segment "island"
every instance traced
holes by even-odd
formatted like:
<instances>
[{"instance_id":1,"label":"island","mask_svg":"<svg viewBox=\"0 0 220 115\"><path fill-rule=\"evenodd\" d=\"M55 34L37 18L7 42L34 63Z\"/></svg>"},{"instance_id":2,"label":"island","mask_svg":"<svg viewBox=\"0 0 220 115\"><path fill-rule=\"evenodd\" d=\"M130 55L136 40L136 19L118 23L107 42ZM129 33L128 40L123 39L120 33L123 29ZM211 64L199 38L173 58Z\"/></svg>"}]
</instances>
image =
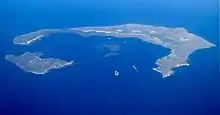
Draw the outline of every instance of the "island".
<instances>
[{"instance_id":1,"label":"island","mask_svg":"<svg viewBox=\"0 0 220 115\"><path fill-rule=\"evenodd\" d=\"M47 58L44 59L40 58L43 54L40 52L33 53L29 52L27 52L19 56L10 55L6 55L5 58L8 61L17 65L18 67L27 72L30 72L36 74L44 74L53 69L57 69L72 65L73 63L73 61L68 61L70 62L63 60L59 59Z\"/></svg>"},{"instance_id":2,"label":"island","mask_svg":"<svg viewBox=\"0 0 220 115\"><path fill-rule=\"evenodd\" d=\"M84 36L106 36L107 38L111 37L122 38L130 38L134 39L134 38L142 40L142 41L161 46L170 49L170 53L166 56L160 58L160 59L156 60L155 64L158 66L152 69L154 70L161 73L163 77L164 78L169 76L173 74L174 73L173 69L182 66L188 66L189 64L187 61L190 54L197 50L206 48L210 48L215 46L214 44L209 42L203 38L193 34L187 31L186 29L182 28L171 28L159 26L155 26L138 24L124 24L122 25L105 26L85 27L70 28L60 29L48 29L40 30L33 32L17 36L13 39L14 44L25 45L29 45L35 42L36 41L41 39L46 36L50 35L54 33L73 33L78 34Z\"/></svg>"},{"instance_id":3,"label":"island","mask_svg":"<svg viewBox=\"0 0 220 115\"><path fill-rule=\"evenodd\" d=\"M120 45L114 44L103 44L102 46L98 46L100 47L98 48L103 50L105 54L104 57L120 56L118 55L120 55L120 49L121 51Z\"/></svg>"}]
</instances>

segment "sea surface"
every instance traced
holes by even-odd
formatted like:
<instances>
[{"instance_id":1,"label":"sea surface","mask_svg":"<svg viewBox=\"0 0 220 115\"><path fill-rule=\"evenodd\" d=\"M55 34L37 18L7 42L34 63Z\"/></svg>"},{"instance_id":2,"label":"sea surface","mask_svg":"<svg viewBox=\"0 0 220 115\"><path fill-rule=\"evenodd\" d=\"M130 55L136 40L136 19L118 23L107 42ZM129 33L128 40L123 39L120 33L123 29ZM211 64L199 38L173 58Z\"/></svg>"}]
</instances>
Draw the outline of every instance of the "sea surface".
<instances>
[{"instance_id":1,"label":"sea surface","mask_svg":"<svg viewBox=\"0 0 220 115\"><path fill-rule=\"evenodd\" d=\"M218 115L220 103L219 96L219 80L218 57L219 51L218 40L219 36L218 23L218 0L8 0L0 2L0 35L0 63L1 67L0 72L0 115ZM217 45L217 47L203 50L199 50L190 55L189 60L190 66L177 68L175 75L163 79L160 74L151 69L156 67L155 62L158 58L165 56L169 53L168 49L136 39L125 39L113 38L109 40L105 37L84 37L74 34L56 34L45 38L29 46L24 46L14 45L12 42L14 36L46 28L62 28L88 26L101 26L110 25L125 24L128 23L135 23L158 26L164 26L173 28L178 27L184 27L190 32L199 36ZM41 51L44 58L50 57L63 59L68 61L74 60L78 63L74 66L52 71L44 75L36 75L24 72L13 64L4 60L4 56L8 54L19 55L27 51L32 52ZM120 56L105 58L103 49L99 48L104 44L116 44L121 46ZM118 70L121 74L117 77L113 76L114 70ZM138 68L139 74L131 66L134 65Z\"/></svg>"}]
</instances>

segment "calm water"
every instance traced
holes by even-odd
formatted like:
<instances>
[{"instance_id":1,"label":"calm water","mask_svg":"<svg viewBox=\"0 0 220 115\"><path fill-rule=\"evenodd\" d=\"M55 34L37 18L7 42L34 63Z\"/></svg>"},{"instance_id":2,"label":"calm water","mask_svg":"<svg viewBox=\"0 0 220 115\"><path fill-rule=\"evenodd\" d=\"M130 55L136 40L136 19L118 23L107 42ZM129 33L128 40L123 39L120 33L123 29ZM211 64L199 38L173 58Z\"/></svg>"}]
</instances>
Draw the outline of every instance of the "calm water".
<instances>
[{"instance_id":1,"label":"calm water","mask_svg":"<svg viewBox=\"0 0 220 115\"><path fill-rule=\"evenodd\" d=\"M181 0L177 1L171 0L158 1L130 0L75 0L71 1L65 0L34 0L30 1L26 0L9 0L1 5L0 12L2 16L0 20L1 29L0 62L2 68L0 71L0 115L95 115L180 115L216 115L219 113L218 84L219 79L218 64L218 48L214 48L197 51L192 54L189 61L191 66L176 69L176 74L166 79L162 79L159 73L152 71L156 59L166 55L169 51L161 47L146 43L136 39L116 39L108 40L103 37L94 37L84 38L77 35L65 34L59 34L51 36L31 46L17 46L12 44L12 40L13 36L43 28L54 28L73 27L97 25L107 25L131 23L137 23L153 25L158 25L170 27L183 27L191 32L204 38L213 43L218 44L218 18L217 1L213 0L199 0L189 1ZM73 59L80 62L80 64L72 67L53 71L47 74L41 76L23 72L17 67L3 59L6 54L20 54L26 51L34 52L41 51L45 54L44 57L54 57L69 60ZM104 43L113 43L121 45L121 55L116 57L108 58L103 58L103 54L101 50L96 47ZM114 77L113 75L114 69L120 70L120 77ZM136 73L132 68L134 63L141 73ZM128 43L123 44L124 40Z\"/></svg>"}]
</instances>

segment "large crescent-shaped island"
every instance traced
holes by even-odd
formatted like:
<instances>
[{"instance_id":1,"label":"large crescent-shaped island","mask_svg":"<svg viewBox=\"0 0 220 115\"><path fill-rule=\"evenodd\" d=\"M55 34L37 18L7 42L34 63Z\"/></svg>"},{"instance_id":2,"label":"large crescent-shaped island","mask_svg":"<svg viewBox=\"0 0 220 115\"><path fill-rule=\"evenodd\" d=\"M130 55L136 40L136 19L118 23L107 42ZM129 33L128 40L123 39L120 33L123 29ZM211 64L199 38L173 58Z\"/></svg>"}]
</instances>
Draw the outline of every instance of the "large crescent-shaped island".
<instances>
[{"instance_id":1,"label":"large crescent-shaped island","mask_svg":"<svg viewBox=\"0 0 220 115\"><path fill-rule=\"evenodd\" d=\"M138 24L126 24L122 25L105 26L83 27L72 28L58 29L45 29L32 32L17 36L13 40L14 44L21 45L29 45L39 40L40 40L46 36L56 33L71 33L78 34L84 36L101 36L121 38L130 38L135 39L133 38L139 39L145 42L151 43L157 45L170 49L170 53L166 56L162 57L154 63L158 66L152 69L161 73L164 78L169 76L174 73L173 69L182 66L188 66L189 64L187 61L190 54L197 50L201 49L214 47L215 45L200 37L189 32L183 28L171 28L159 26L154 26ZM19 66L18 62L15 61L12 56L5 56L12 58L9 60L14 60L14 61L11 61ZM23 58L25 59L31 56L25 57L24 55L18 58ZM51 60L55 63L58 63L57 60ZM41 60L40 63L45 62ZM33 58L37 58L34 55Z\"/></svg>"}]
</instances>

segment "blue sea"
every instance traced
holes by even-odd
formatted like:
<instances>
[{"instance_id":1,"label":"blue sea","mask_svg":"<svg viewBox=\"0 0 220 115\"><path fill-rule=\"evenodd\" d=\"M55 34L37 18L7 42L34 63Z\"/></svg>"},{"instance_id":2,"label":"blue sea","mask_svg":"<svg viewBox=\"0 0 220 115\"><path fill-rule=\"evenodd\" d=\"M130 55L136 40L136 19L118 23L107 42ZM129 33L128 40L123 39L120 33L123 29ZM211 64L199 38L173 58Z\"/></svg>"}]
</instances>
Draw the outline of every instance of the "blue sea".
<instances>
[{"instance_id":1,"label":"blue sea","mask_svg":"<svg viewBox=\"0 0 220 115\"><path fill-rule=\"evenodd\" d=\"M8 0L6 1L0 1L0 58L0 115L220 115L220 105L219 92L220 94L218 60L219 48L218 43L219 35L218 0ZM137 39L122 39L114 38L110 40L104 37L84 37L74 34L56 34L48 37L29 46L19 46L12 43L13 37L25 33L47 28L62 28L88 26L101 26L110 25L125 24L128 23L135 23L158 26L164 26L173 28L178 27L184 27L190 32L199 36L217 45L217 47L203 50L199 50L190 55L189 60L190 66L177 68L175 75L163 79L160 74L152 70L156 66L154 61L168 54L169 50L149 43L143 42ZM45 58L50 57L79 62L77 65L52 71L43 75L36 75L25 72L13 64L4 60L4 56L8 54L19 55L27 51L32 52L42 52ZM104 58L103 53L97 46L107 43L121 45L120 56ZM113 74L115 69L120 70L120 74L117 78ZM135 72L131 65L136 66L140 72Z\"/></svg>"}]
</instances>

